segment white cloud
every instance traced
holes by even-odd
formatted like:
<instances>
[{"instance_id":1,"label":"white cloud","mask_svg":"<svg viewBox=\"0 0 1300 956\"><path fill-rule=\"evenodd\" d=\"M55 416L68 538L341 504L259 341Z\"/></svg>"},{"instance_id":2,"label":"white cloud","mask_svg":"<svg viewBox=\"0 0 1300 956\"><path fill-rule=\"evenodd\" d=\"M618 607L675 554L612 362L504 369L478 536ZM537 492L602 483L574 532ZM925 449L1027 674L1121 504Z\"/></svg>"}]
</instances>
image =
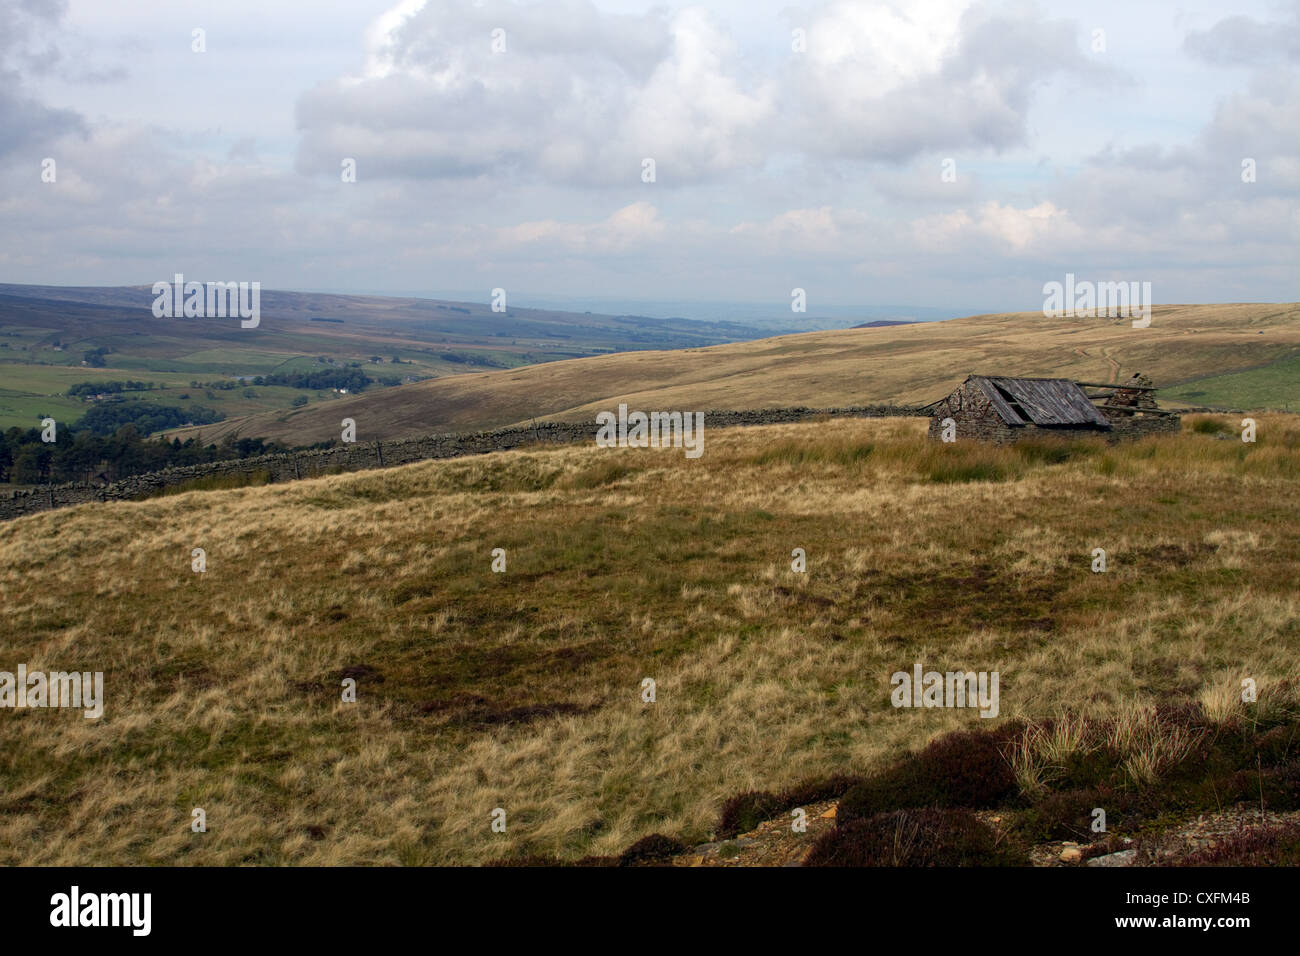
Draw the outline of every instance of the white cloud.
<instances>
[{"instance_id":1,"label":"white cloud","mask_svg":"<svg viewBox=\"0 0 1300 956\"><path fill-rule=\"evenodd\" d=\"M298 166L305 171L333 168L339 156L364 155L371 176L433 177L490 175L571 183L626 183L639 181L642 158L654 157L668 179L694 180L762 159L751 138L770 110L771 91L745 89L732 71L730 40L705 12L697 9L632 17L603 14L584 0L566 0L543 7L508 5L491 8L404 2L371 29L364 73L325 84L301 97L297 114L303 137ZM493 33L499 29L505 52L493 52Z\"/></svg>"},{"instance_id":2,"label":"white cloud","mask_svg":"<svg viewBox=\"0 0 1300 956\"><path fill-rule=\"evenodd\" d=\"M649 202L637 202L617 210L605 219L594 223L565 223L552 219L528 222L496 230L495 235L498 246L503 249L540 243L560 246L565 253L584 252L603 254L626 251L631 248L653 242L663 237L666 229L657 209Z\"/></svg>"},{"instance_id":3,"label":"white cloud","mask_svg":"<svg viewBox=\"0 0 1300 956\"><path fill-rule=\"evenodd\" d=\"M666 184L682 184L761 166L781 153L900 160L934 148L968 147L1001 149L1027 141L1027 113L1037 84L1066 71L1099 78L1106 71L1082 57L1074 24L991 12L966 0L922 0L903 6L836 1L813 12L807 25L807 51L758 68L744 59L717 19L700 7L630 16L603 13L584 0L543 7L504 3L488 9L405 0L371 27L364 71L323 85L300 98L298 116L303 135L298 167L304 171L331 169L339 156L365 152L372 175L418 177L486 175L615 186L636 180L643 157L655 158ZM506 52L492 53L491 32L501 29Z\"/></svg>"}]
</instances>

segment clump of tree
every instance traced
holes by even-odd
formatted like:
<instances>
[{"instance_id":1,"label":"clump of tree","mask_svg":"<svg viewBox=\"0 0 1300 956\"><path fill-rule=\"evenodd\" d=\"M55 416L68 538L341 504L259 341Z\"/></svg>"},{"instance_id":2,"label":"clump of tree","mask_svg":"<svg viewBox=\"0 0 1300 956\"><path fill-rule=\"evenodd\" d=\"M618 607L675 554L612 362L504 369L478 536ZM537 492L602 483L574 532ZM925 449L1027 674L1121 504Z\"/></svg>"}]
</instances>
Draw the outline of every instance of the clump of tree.
<instances>
[{"instance_id":1,"label":"clump of tree","mask_svg":"<svg viewBox=\"0 0 1300 956\"><path fill-rule=\"evenodd\" d=\"M497 368L509 368L509 365L483 354L470 352L443 351L438 353L438 357L448 362L483 366Z\"/></svg>"},{"instance_id":2,"label":"clump of tree","mask_svg":"<svg viewBox=\"0 0 1300 956\"><path fill-rule=\"evenodd\" d=\"M246 384L239 379L221 379L219 380L204 382L191 382L191 387L197 388L201 387L208 391L218 390L223 391L232 391L242 387ZM257 384L255 380L253 384Z\"/></svg>"},{"instance_id":3,"label":"clump of tree","mask_svg":"<svg viewBox=\"0 0 1300 956\"><path fill-rule=\"evenodd\" d=\"M126 380L122 381L94 382L77 383L69 387L65 394L70 397L85 397L98 394L118 394L125 391L142 391L156 388L155 383L141 381Z\"/></svg>"},{"instance_id":4,"label":"clump of tree","mask_svg":"<svg viewBox=\"0 0 1300 956\"><path fill-rule=\"evenodd\" d=\"M78 431L88 431L101 436L112 434L125 425L133 425L140 434L147 434L188 424L200 425L224 421L225 415L215 410L198 404L186 407L162 405L143 402L116 402L93 406L77 423L75 427Z\"/></svg>"},{"instance_id":5,"label":"clump of tree","mask_svg":"<svg viewBox=\"0 0 1300 956\"><path fill-rule=\"evenodd\" d=\"M289 450L285 445L256 438L226 439L222 443L202 445L194 439L167 442L148 439L130 423L107 435L98 435L77 425L58 424L56 442L48 443L41 441L41 429L12 428L0 434L0 481L15 484L38 484L69 481L114 481L124 477L169 467L248 457Z\"/></svg>"},{"instance_id":6,"label":"clump of tree","mask_svg":"<svg viewBox=\"0 0 1300 956\"><path fill-rule=\"evenodd\" d=\"M342 368L333 368L309 372L282 372L260 377L254 380L254 384L272 385L312 390L340 389L345 388L351 391L361 391L375 380L356 369Z\"/></svg>"}]
</instances>

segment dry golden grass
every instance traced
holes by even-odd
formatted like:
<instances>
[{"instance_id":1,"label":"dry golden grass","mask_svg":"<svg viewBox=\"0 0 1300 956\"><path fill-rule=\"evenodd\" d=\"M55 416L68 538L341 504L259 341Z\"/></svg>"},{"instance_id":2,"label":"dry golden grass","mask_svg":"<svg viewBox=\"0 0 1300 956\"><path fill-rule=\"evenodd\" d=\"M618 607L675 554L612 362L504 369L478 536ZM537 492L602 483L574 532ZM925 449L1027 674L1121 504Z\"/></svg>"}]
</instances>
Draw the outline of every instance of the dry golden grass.
<instances>
[{"instance_id":1,"label":"dry golden grass","mask_svg":"<svg viewBox=\"0 0 1300 956\"><path fill-rule=\"evenodd\" d=\"M1006 448L928 443L921 420L857 420L708 432L704 458L687 461L680 450L572 448L485 456L268 486L67 509L0 525L0 668L104 670L106 715L96 723L71 712L0 710L0 863L473 864L516 853L611 854L655 830L688 840L708 838L723 799L746 789L777 789L816 774L865 772L944 731L983 723L974 711L891 708L889 676L919 661L927 668L999 671L1002 719L1126 715L1132 776L1156 774L1174 742L1143 735L1141 707L1198 696L1225 714L1243 676L1267 688L1293 674L1300 620L1297 486L1300 420L1261 415L1256 446L1194 432L1115 447L1086 442ZM1065 728L1034 745L1040 780L1085 735ZM345 670L357 675L359 703L339 701ZM206 809L209 833L190 833L192 808ZM1092 548L1106 548L1109 571L1091 573ZM491 833L489 813L506 808L508 832ZM190 572L193 547L207 550L207 573ZM808 573L792 573L790 552L807 549ZM507 549L507 573L490 572L494 547ZM644 677L657 681L657 702L640 701Z\"/></svg>"},{"instance_id":2,"label":"dry golden grass","mask_svg":"<svg viewBox=\"0 0 1300 956\"><path fill-rule=\"evenodd\" d=\"M1154 308L1151 327L1135 331L1127 318L1046 318L1040 312L982 315L935 323L808 333L695 349L626 352L487 373L446 377L393 389L383 389L289 412L272 412L174 432L184 438L199 434L206 443L228 435L261 437L301 445L338 438L341 418L354 417L360 440L412 437L439 431L464 431L527 423L532 416L587 421L625 401L631 409L686 410L767 408L784 406L835 407L866 404L923 404L944 396L970 373L1064 377L1102 383L1126 380L1136 371L1151 375L1159 386L1260 367L1295 353L1300 346L1300 304L1172 305Z\"/></svg>"}]
</instances>

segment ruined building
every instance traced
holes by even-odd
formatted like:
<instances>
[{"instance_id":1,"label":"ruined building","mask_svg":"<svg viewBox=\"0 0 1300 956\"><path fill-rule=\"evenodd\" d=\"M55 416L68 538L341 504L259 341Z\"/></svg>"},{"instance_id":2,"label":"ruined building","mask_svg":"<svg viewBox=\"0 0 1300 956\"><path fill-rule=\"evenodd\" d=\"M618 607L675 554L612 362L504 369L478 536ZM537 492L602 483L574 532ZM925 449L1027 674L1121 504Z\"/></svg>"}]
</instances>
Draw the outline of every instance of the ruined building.
<instances>
[{"instance_id":1,"label":"ruined building","mask_svg":"<svg viewBox=\"0 0 1300 956\"><path fill-rule=\"evenodd\" d=\"M972 375L949 395L921 409L930 415L929 437L940 441L948 419L956 438L1001 443L1047 434L1078 436L1097 435L1113 440L1157 433L1176 433L1180 426L1179 415L1157 408L1154 396L1155 389L1148 377L1137 374L1121 385L1078 382L1068 379L1018 378ZM1108 389L1102 393L1085 393L1084 388Z\"/></svg>"}]
</instances>

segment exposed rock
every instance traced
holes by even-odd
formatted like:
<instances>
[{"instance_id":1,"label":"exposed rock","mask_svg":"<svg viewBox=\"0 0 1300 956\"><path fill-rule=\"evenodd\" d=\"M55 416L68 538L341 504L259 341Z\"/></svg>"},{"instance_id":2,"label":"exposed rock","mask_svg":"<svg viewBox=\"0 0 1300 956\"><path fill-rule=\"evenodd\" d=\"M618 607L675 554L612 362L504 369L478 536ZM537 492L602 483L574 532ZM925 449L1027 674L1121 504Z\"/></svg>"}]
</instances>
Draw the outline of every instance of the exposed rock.
<instances>
[{"instance_id":1,"label":"exposed rock","mask_svg":"<svg viewBox=\"0 0 1300 956\"><path fill-rule=\"evenodd\" d=\"M1131 849L1092 858L1085 862L1088 867L1125 867L1133 865L1137 855L1137 849Z\"/></svg>"}]
</instances>

